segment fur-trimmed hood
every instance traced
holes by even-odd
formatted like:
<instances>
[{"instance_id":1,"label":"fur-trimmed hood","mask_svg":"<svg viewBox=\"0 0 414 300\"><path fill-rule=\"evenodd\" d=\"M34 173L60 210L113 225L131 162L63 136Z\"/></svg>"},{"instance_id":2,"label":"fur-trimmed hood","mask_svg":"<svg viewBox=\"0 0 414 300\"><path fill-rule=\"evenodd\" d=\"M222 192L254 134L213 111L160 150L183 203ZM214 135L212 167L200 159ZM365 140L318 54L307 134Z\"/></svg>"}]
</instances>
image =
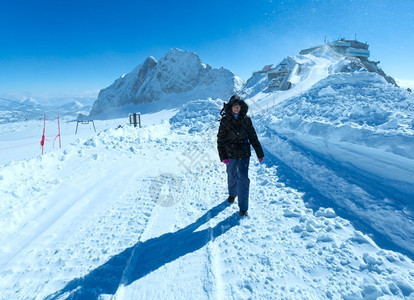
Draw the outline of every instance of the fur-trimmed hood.
<instances>
[{"instance_id":1,"label":"fur-trimmed hood","mask_svg":"<svg viewBox=\"0 0 414 300\"><path fill-rule=\"evenodd\" d=\"M247 103L243 100L237 95L233 95L230 99L226 107L225 111L225 115L228 116L228 117L233 115L233 113L231 109L233 105L239 104L241 108L240 110L239 117L244 118L246 115L248 111L248 107Z\"/></svg>"}]
</instances>

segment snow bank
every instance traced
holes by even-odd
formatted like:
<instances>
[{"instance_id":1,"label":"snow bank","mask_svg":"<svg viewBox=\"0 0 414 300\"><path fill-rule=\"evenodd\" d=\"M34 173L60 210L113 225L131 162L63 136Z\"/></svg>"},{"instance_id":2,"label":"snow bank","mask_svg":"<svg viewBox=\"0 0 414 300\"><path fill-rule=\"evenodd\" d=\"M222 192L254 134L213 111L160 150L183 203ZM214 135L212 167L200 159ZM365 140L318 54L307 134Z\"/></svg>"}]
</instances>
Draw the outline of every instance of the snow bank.
<instances>
[{"instance_id":1,"label":"snow bank","mask_svg":"<svg viewBox=\"0 0 414 300\"><path fill-rule=\"evenodd\" d=\"M176 129L184 127L189 127L188 132L200 132L212 128L216 128L218 121L220 117L220 112L223 106L223 101L219 99L214 100L210 98L206 100L198 100L192 101L184 105L169 121L173 129Z\"/></svg>"},{"instance_id":2,"label":"snow bank","mask_svg":"<svg viewBox=\"0 0 414 300\"><path fill-rule=\"evenodd\" d=\"M326 142L345 142L382 150L411 159L414 159L414 108L412 104L414 100L414 96L406 91L386 83L382 77L372 73L362 72L362 73L330 75L327 79L321 81L305 94L288 100L280 105L264 118L262 123L281 134L293 136L297 139L319 138Z\"/></svg>"},{"instance_id":3,"label":"snow bank","mask_svg":"<svg viewBox=\"0 0 414 300\"><path fill-rule=\"evenodd\" d=\"M304 94L296 96L285 101L256 117L258 129L264 137L264 146L273 155L286 164L306 182L310 184L309 193L317 191L321 198L326 197L319 205L334 205L336 210L341 210L345 216L375 234L376 240L390 246L403 249L409 253L413 253L414 227L412 200L414 196L414 110L413 106L414 98L411 93L387 83L384 78L374 73L363 72L333 74L320 81Z\"/></svg>"}]
</instances>

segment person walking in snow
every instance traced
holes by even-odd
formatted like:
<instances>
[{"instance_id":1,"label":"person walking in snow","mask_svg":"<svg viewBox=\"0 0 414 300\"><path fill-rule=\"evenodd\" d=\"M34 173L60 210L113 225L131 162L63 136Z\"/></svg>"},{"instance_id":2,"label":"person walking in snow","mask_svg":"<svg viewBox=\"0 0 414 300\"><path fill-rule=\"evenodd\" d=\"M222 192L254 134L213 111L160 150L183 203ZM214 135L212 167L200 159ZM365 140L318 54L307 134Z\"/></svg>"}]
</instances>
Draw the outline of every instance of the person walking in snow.
<instances>
[{"instance_id":1,"label":"person walking in snow","mask_svg":"<svg viewBox=\"0 0 414 300\"><path fill-rule=\"evenodd\" d=\"M247 114L248 110L248 106L245 101L241 99L238 95L233 95L223 109L222 117L217 137L217 145L219 156L221 161L226 164L229 196L227 201L232 204L237 196L238 198L238 203L241 216L247 216L249 197L249 187L250 181L248 177L248 171L252 144L260 163L263 161L264 155L263 151L250 118Z\"/></svg>"}]
</instances>

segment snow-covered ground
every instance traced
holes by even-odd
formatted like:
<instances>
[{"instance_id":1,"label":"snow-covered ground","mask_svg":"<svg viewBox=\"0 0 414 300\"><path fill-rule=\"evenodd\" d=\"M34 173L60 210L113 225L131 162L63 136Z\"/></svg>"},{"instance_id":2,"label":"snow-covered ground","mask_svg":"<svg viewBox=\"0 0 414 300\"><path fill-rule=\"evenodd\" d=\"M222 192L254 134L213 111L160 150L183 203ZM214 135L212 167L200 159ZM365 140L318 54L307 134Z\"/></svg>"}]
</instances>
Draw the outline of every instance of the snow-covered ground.
<instances>
[{"instance_id":1,"label":"snow-covered ground","mask_svg":"<svg viewBox=\"0 0 414 300\"><path fill-rule=\"evenodd\" d=\"M414 252L414 207L413 203L414 187L414 110L412 105L414 101L412 94L386 83L384 79L376 74L363 72L351 74L334 74L320 81L304 94L291 98L275 108L258 115L259 130L266 136L265 144L269 152L289 166L318 192L329 200L321 205L330 205L342 211L349 218L364 224L382 245L391 245L412 256Z\"/></svg>"},{"instance_id":2,"label":"snow-covered ground","mask_svg":"<svg viewBox=\"0 0 414 300\"><path fill-rule=\"evenodd\" d=\"M386 295L401 298L412 295L414 284L413 261L400 253L380 248L370 237L355 229L348 220L338 217L330 207L314 211L305 205L304 194L281 181L277 166L269 158L267 164L259 165L256 158L251 159L251 216L241 220L237 214L237 206L226 204L225 166L218 162L215 141L218 122L212 121L200 127L196 121L188 126L179 125L187 116L185 108L171 124L165 121L139 129L128 125L116 129L121 120L106 121L109 128L87 138L82 138L44 155L7 163L0 168L1 197L0 290L2 299L55 299L73 294L87 299L103 295L114 295L118 299L214 298L221 299L305 299L371 297ZM211 115L217 113L218 105L211 105Z\"/></svg>"},{"instance_id":3,"label":"snow-covered ground","mask_svg":"<svg viewBox=\"0 0 414 300\"><path fill-rule=\"evenodd\" d=\"M262 93L249 100L256 129L265 150L265 160L261 165L255 156L251 157L250 172L251 184L249 218L239 218L237 204L228 205L225 166L219 162L216 147L217 122L223 99L196 100L180 107L142 116L143 128L135 128L127 123L127 119L95 120L96 134L91 124L80 125L75 136L76 123L61 120L62 149L52 144L58 128L55 120L46 121L47 142L44 155L40 155L40 143L43 127L43 120L0 124L0 299L334 299L414 299L413 161L413 95L386 83L379 75L363 72L337 74L334 67L341 61L336 57L314 57L310 54L304 64L309 66L288 92Z\"/></svg>"}]
</instances>

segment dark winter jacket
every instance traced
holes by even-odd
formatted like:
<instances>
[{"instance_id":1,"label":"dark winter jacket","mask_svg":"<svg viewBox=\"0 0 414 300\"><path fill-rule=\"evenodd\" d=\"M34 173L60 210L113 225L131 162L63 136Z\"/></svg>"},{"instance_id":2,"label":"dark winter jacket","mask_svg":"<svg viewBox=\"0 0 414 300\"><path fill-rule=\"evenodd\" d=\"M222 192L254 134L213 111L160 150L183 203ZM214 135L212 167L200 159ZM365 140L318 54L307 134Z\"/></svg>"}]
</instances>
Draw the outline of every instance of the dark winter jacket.
<instances>
[{"instance_id":1,"label":"dark winter jacket","mask_svg":"<svg viewBox=\"0 0 414 300\"><path fill-rule=\"evenodd\" d=\"M258 158L265 157L251 120L249 116L247 116L248 106L246 103L237 96L233 96L225 108L225 114L221 120L217 140L219 156L221 161L225 159L243 159L251 156L251 149L250 144L252 145ZM238 104L242 107L237 118L234 115L231 108L234 104Z\"/></svg>"}]
</instances>

